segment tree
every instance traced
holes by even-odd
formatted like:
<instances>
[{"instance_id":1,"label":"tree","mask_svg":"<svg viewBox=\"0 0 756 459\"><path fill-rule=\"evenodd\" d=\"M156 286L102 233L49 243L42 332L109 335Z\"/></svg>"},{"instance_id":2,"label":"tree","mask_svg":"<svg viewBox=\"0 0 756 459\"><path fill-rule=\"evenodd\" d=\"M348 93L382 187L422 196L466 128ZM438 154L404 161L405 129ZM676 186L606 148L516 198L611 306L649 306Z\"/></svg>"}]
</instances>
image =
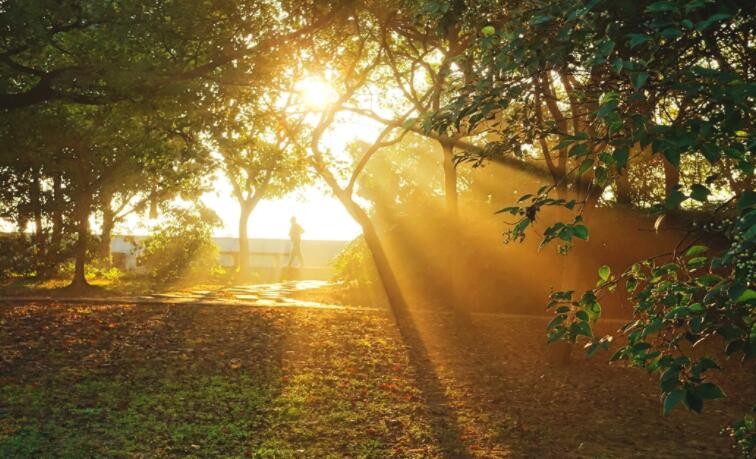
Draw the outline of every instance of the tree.
<instances>
[{"instance_id":1,"label":"tree","mask_svg":"<svg viewBox=\"0 0 756 459\"><path fill-rule=\"evenodd\" d=\"M213 137L212 141L221 157L221 169L232 186L232 192L240 207L239 230L239 273L247 276L249 268L249 247L248 228L250 215L261 200L281 197L308 181L307 166L304 151L299 147L299 143L288 138L268 108L268 113L256 110L250 105L231 107L217 128L218 132Z\"/></svg>"},{"instance_id":2,"label":"tree","mask_svg":"<svg viewBox=\"0 0 756 459\"><path fill-rule=\"evenodd\" d=\"M76 266L73 285L79 287L88 285L84 275L90 241L90 219L100 203L107 217L113 195L135 196L141 194L154 199L158 191L175 194L180 189L187 196L197 187L190 186L207 170L208 152L197 142L193 142L188 127L150 112L145 112L128 103L94 106L51 104L42 109L35 108L24 111L30 118L8 115L8 125L20 129L27 120L35 120L40 133L36 145L21 141L11 152L5 165L14 178L23 179L20 171L28 170L29 147L37 151L44 168L33 166L35 179L28 183L49 182L52 194L48 213L53 224L52 243L58 245L63 231L62 194L66 196L63 202L71 204L66 216L74 228L76 242L73 249ZM103 229L109 232L115 220L114 213L104 220ZM37 232L41 233L42 217L35 217ZM33 187L20 196L34 197Z\"/></svg>"},{"instance_id":3,"label":"tree","mask_svg":"<svg viewBox=\"0 0 756 459\"><path fill-rule=\"evenodd\" d=\"M0 108L13 110L52 101L80 104L107 104L126 100L149 103L154 97L186 95L186 91L212 93L213 84L196 85L199 78L229 83L247 80L249 76L263 76L268 61L279 51L307 40L313 32L339 18L343 11L342 3L247 0L239 2L163 2L151 4L133 0L111 3L94 0L76 0L61 2L42 0L4 2L0 17Z\"/></svg>"},{"instance_id":4,"label":"tree","mask_svg":"<svg viewBox=\"0 0 756 459\"><path fill-rule=\"evenodd\" d=\"M500 134L502 140L488 149L489 155L520 154L539 148L557 182L523 198L515 205L502 210L519 218L512 232L521 240L542 208L554 206L577 212L575 219L553 223L543 234L544 244L555 239L565 244L588 237L588 228L582 220L583 209L620 202L659 213L658 227L664 214L679 214L678 208L703 210L704 222L683 215L676 220L687 227L684 239L670 251L634 264L614 277L609 266L600 269L597 287L576 297L572 291L555 292L549 304L557 313L549 328L549 340L586 341L589 354L608 346L611 337L594 337L591 324L600 317L599 293L626 282L634 309L634 320L622 329L629 342L614 356L659 374L665 413L680 403L695 411L701 411L704 401L725 395L707 379L706 372L717 367L712 357L693 358L680 349L683 342L699 343L722 337L727 355L751 359L756 352L754 330L753 265L754 247L753 145L753 74L747 43L754 29L752 10L745 2L685 2L679 1L617 2L552 1L541 4L510 5L506 10L497 2L485 2L489 13L470 20L481 33L474 53L478 79L437 116L440 127L453 123L476 123ZM713 231L733 241L729 247L711 254L704 243ZM642 190L637 176L662 177L663 189ZM753 447L754 437L741 429L746 450ZM569 199L565 190L575 190L578 199ZM603 198L612 185L617 195Z\"/></svg>"},{"instance_id":5,"label":"tree","mask_svg":"<svg viewBox=\"0 0 756 459\"><path fill-rule=\"evenodd\" d=\"M393 124L387 125L351 166L349 172L339 167L340 161L332 156L323 143L324 134L333 126L339 113L344 111L347 104L359 99L359 92L364 90L380 63L379 47L372 38L375 24L368 18L355 12L346 22L312 45L307 51L307 60L301 66L307 69L309 61L319 63L315 68L332 70L334 77L329 81L336 93L326 108L321 106L313 118L307 113L298 114L292 110L279 115L279 120L291 139L308 139L307 148L309 164L362 229L364 239L373 259L389 304L403 333L412 333L411 327L406 326L409 320L407 304L378 232L368 213L354 198L354 191L357 179L371 158L384 147L392 145L401 140L401 135L392 137L398 126ZM340 38L353 33L357 33L357 39L344 40ZM323 63L329 63L332 68L323 68ZM307 72L294 72L299 75ZM399 119L399 127L403 120Z\"/></svg>"}]
</instances>

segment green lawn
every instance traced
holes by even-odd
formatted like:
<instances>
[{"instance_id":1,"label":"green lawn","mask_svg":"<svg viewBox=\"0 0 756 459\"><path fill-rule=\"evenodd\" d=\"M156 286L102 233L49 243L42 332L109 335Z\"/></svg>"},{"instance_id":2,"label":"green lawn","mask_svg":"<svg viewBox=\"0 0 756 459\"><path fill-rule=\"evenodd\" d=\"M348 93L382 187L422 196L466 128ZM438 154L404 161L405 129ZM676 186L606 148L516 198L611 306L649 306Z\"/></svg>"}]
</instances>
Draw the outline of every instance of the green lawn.
<instances>
[{"instance_id":1,"label":"green lawn","mask_svg":"<svg viewBox=\"0 0 756 459\"><path fill-rule=\"evenodd\" d=\"M287 312L226 307L205 308L188 306L177 308L137 306L51 307L26 306L3 310L0 385L0 457L81 457L83 451L92 456L245 456L266 457L321 456L350 454L379 457L408 448L425 449L430 442L428 427L418 415L423 410L404 354L396 339L371 337L387 324L386 317L323 312Z\"/></svg>"},{"instance_id":2,"label":"green lawn","mask_svg":"<svg viewBox=\"0 0 756 459\"><path fill-rule=\"evenodd\" d=\"M237 306L0 304L0 457L466 457L626 457L630 456L709 457L732 455L728 440L717 434L722 424L741 412L753 394L743 390L750 376L724 382L726 391L741 395L708 407L704 417L679 411L661 418L655 383L638 370L606 366L606 362L577 360L567 368L550 364L541 319L483 316L476 318L480 339L473 344L461 339L445 315L425 314L417 320L425 339L420 353L411 353L386 312L254 308Z\"/></svg>"}]
</instances>

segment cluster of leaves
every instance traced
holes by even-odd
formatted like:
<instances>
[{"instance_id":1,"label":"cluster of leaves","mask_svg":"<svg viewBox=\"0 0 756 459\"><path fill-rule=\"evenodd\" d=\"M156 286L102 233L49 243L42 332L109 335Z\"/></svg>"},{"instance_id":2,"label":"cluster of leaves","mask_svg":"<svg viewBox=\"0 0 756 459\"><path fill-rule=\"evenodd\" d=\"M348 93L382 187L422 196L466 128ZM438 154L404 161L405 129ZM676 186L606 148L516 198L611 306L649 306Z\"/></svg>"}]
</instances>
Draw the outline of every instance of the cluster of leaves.
<instances>
[{"instance_id":1,"label":"cluster of leaves","mask_svg":"<svg viewBox=\"0 0 756 459\"><path fill-rule=\"evenodd\" d=\"M599 204L603 191L618 185L631 166L649 171L646 158L657 158L664 163L664 195L651 194L633 204L662 213L684 207L704 207L712 201L731 203L738 196L737 207L724 205L734 221L722 230L733 243L723 252L706 255L701 246L642 261L615 278L604 268L596 289L573 300L574 292L555 292L550 305L557 313L550 326L549 338L576 342L581 337L587 339L589 353L608 346L609 337L595 338L590 327L600 314L597 291L615 288L621 279L629 282L635 320L624 329L629 341L615 357L662 374L665 413L680 402L699 412L705 400L724 395L706 380L706 371L715 368L712 360L693 359L681 353L681 342L696 343L716 335L725 339L727 353L752 357L754 342L753 258L754 220L752 190L756 141L752 127L754 87L748 47L754 24L751 4L742 1L654 0L633 2L557 0L537 4L526 3L505 8L497 1L486 2L490 9L477 22L480 33L477 49L469 54L480 76L434 117L437 130L453 130L464 124L498 135L524 163L539 150L554 181L557 200L540 191L501 211L520 217L509 237L521 241L542 206L560 206L569 211ZM555 222L543 232L543 241L586 239L588 230L579 219ZM706 163L707 169L717 172L683 185L678 178L684 163L691 160ZM564 197L573 190L580 205ZM729 183L722 187L716 174L725 175ZM690 234L701 236L702 228L691 228ZM566 114L557 101L570 109Z\"/></svg>"},{"instance_id":2,"label":"cluster of leaves","mask_svg":"<svg viewBox=\"0 0 756 459\"><path fill-rule=\"evenodd\" d=\"M26 235L20 234L2 235L2 242L3 249L0 253L0 279L7 279L18 276L27 276L31 275L35 272L34 253L34 245Z\"/></svg>"},{"instance_id":3,"label":"cluster of leaves","mask_svg":"<svg viewBox=\"0 0 756 459\"><path fill-rule=\"evenodd\" d=\"M139 258L139 262L153 281L168 282L187 277L200 276L206 277L210 275L217 264L218 248L212 240L212 228L220 223L216 214L208 209L200 207L197 211L175 208L169 210L164 221L143 244L143 248Z\"/></svg>"},{"instance_id":4,"label":"cluster of leaves","mask_svg":"<svg viewBox=\"0 0 756 459\"><path fill-rule=\"evenodd\" d=\"M543 207L550 206L572 210L576 207L576 200L572 199L552 198L549 193L555 186L546 185L542 187L534 194L525 194L519 198L516 205L503 208L495 213L507 213L520 218L506 234L508 241L516 241L521 242L525 239L527 227L535 222L538 214ZM541 249L554 239L562 241L561 250L566 250L571 247L573 239L588 240L589 234L588 228L584 225L582 216L576 215L571 223L558 222L546 228L540 247Z\"/></svg>"},{"instance_id":5,"label":"cluster of leaves","mask_svg":"<svg viewBox=\"0 0 756 459\"><path fill-rule=\"evenodd\" d=\"M350 289L363 294L374 291L378 288L380 288L379 279L373 260L363 237L361 236L352 241L332 260L331 265L334 271L333 278L336 282L342 283Z\"/></svg>"},{"instance_id":6,"label":"cluster of leaves","mask_svg":"<svg viewBox=\"0 0 756 459\"><path fill-rule=\"evenodd\" d=\"M709 255L710 248L704 245L691 245L682 253L648 259L636 263L618 276L613 276L608 265L598 271L599 278L596 288L585 292L579 300L573 301L573 291L553 292L548 308L555 308L556 316L549 324L549 341L563 339L575 343L581 335L587 342L585 347L589 356L602 348L606 349L613 338L608 335L599 339L592 332L591 324L600 317L601 308L596 298L602 290L612 291L624 282L627 293L632 295L634 319L619 330L628 340L613 356L611 360L622 360L660 375L659 384L663 399L663 413L667 413L681 402L691 411L701 412L705 400L722 398L726 395L717 385L707 380L707 371L720 368L713 356L693 357L690 349L705 342L723 343L725 355L748 360L756 356L756 292L752 287L756 268L756 192L748 192L736 202L741 213L734 221L729 219L704 225L705 229L721 232L731 240L729 247L717 255ZM753 450L756 440L756 432L745 428L753 423L748 416L738 424L739 442L745 451Z\"/></svg>"}]
</instances>

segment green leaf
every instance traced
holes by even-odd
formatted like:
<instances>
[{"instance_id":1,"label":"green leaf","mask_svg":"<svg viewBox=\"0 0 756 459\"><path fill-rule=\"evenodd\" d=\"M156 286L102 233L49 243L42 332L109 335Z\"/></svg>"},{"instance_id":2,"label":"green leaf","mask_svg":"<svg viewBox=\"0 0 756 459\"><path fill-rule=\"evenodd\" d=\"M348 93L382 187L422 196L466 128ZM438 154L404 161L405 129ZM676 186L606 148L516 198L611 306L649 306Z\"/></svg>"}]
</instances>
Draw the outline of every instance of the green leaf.
<instances>
[{"instance_id":1,"label":"green leaf","mask_svg":"<svg viewBox=\"0 0 756 459\"><path fill-rule=\"evenodd\" d=\"M565 321L567 316L564 314L559 314L556 316L548 323L547 328L548 329L554 328L560 325Z\"/></svg>"},{"instance_id":2,"label":"green leaf","mask_svg":"<svg viewBox=\"0 0 756 459\"><path fill-rule=\"evenodd\" d=\"M549 22L553 19L552 16L548 15L537 15L533 17L533 19L529 22L534 25L539 25L544 24Z\"/></svg>"},{"instance_id":3,"label":"green leaf","mask_svg":"<svg viewBox=\"0 0 756 459\"><path fill-rule=\"evenodd\" d=\"M691 410L700 413L703 408L703 399L693 392L691 391L687 391L684 401L685 405Z\"/></svg>"},{"instance_id":4,"label":"green leaf","mask_svg":"<svg viewBox=\"0 0 756 459\"><path fill-rule=\"evenodd\" d=\"M680 151L673 149L668 148L662 151L665 157L674 167L679 169L680 165L681 155Z\"/></svg>"},{"instance_id":5,"label":"green leaf","mask_svg":"<svg viewBox=\"0 0 756 459\"><path fill-rule=\"evenodd\" d=\"M695 365L695 369L700 373L702 373L710 369L716 368L718 369L720 368L715 361L709 358L704 357Z\"/></svg>"},{"instance_id":6,"label":"green leaf","mask_svg":"<svg viewBox=\"0 0 756 459\"><path fill-rule=\"evenodd\" d=\"M604 38L598 45L597 48L597 57L596 55L597 60L603 60L607 57L613 52L615 45L614 41L608 38Z\"/></svg>"},{"instance_id":7,"label":"green leaf","mask_svg":"<svg viewBox=\"0 0 756 459\"><path fill-rule=\"evenodd\" d=\"M481 32L484 37L488 37L494 34L495 34L496 30L495 29L492 25L484 26L481 30Z\"/></svg>"},{"instance_id":8,"label":"green leaf","mask_svg":"<svg viewBox=\"0 0 756 459\"><path fill-rule=\"evenodd\" d=\"M551 343L558 340L564 336L567 332L567 329L562 327L551 331L548 335L548 343Z\"/></svg>"},{"instance_id":9,"label":"green leaf","mask_svg":"<svg viewBox=\"0 0 756 459\"><path fill-rule=\"evenodd\" d=\"M670 210L679 208L680 204L688 198L688 197L678 190L672 190L665 200L665 207Z\"/></svg>"},{"instance_id":10,"label":"green leaf","mask_svg":"<svg viewBox=\"0 0 756 459\"><path fill-rule=\"evenodd\" d=\"M699 255L708 251L708 247L703 245L695 245L691 247L685 252L685 257L690 257L694 256Z\"/></svg>"},{"instance_id":11,"label":"green leaf","mask_svg":"<svg viewBox=\"0 0 756 459\"><path fill-rule=\"evenodd\" d=\"M718 283L724 279L720 276L715 274L704 274L696 279L697 283L706 287L710 287Z\"/></svg>"},{"instance_id":12,"label":"green leaf","mask_svg":"<svg viewBox=\"0 0 756 459\"><path fill-rule=\"evenodd\" d=\"M706 202L710 193L709 189L702 185L698 184L694 184L691 189L690 197L700 202Z\"/></svg>"},{"instance_id":13,"label":"green leaf","mask_svg":"<svg viewBox=\"0 0 756 459\"><path fill-rule=\"evenodd\" d=\"M617 168L620 169L624 168L627 164L629 157L629 152L628 148L616 148L613 153L613 157L616 163Z\"/></svg>"},{"instance_id":14,"label":"green leaf","mask_svg":"<svg viewBox=\"0 0 756 459\"><path fill-rule=\"evenodd\" d=\"M594 163L594 159L585 159L581 164L579 168L579 175L582 175L592 167Z\"/></svg>"},{"instance_id":15,"label":"green leaf","mask_svg":"<svg viewBox=\"0 0 756 459\"><path fill-rule=\"evenodd\" d=\"M621 71L623 67L624 62L623 59L618 57L619 58L615 58L612 62L612 67L618 75Z\"/></svg>"},{"instance_id":16,"label":"green leaf","mask_svg":"<svg viewBox=\"0 0 756 459\"><path fill-rule=\"evenodd\" d=\"M663 415L667 415L671 410L685 398L686 391L682 389L675 389L667 394L664 399L663 406Z\"/></svg>"},{"instance_id":17,"label":"green leaf","mask_svg":"<svg viewBox=\"0 0 756 459\"><path fill-rule=\"evenodd\" d=\"M574 146L569 150L569 156L572 157L578 157L583 156L587 154L589 150L587 145L585 143L581 143Z\"/></svg>"},{"instance_id":18,"label":"green leaf","mask_svg":"<svg viewBox=\"0 0 756 459\"><path fill-rule=\"evenodd\" d=\"M728 18L732 16L730 14L722 13L717 13L704 20L697 23L695 27L699 32L709 27L715 23Z\"/></svg>"},{"instance_id":19,"label":"green leaf","mask_svg":"<svg viewBox=\"0 0 756 459\"><path fill-rule=\"evenodd\" d=\"M756 191L745 191L737 201L737 206L738 210L743 211L749 208L756 206Z\"/></svg>"},{"instance_id":20,"label":"green leaf","mask_svg":"<svg viewBox=\"0 0 756 459\"><path fill-rule=\"evenodd\" d=\"M646 82L649 76L647 72L634 72L631 76L631 83L635 89L640 89Z\"/></svg>"},{"instance_id":21,"label":"green leaf","mask_svg":"<svg viewBox=\"0 0 756 459\"><path fill-rule=\"evenodd\" d=\"M635 34L630 34L627 36L631 39L629 39L629 46L631 49L636 47L644 43L649 40L648 36L642 34L638 34L634 33Z\"/></svg>"},{"instance_id":22,"label":"green leaf","mask_svg":"<svg viewBox=\"0 0 756 459\"><path fill-rule=\"evenodd\" d=\"M665 317L665 319L672 319L684 316L689 315L691 312L690 308L686 306L681 306L671 310Z\"/></svg>"},{"instance_id":23,"label":"green leaf","mask_svg":"<svg viewBox=\"0 0 756 459\"><path fill-rule=\"evenodd\" d=\"M602 308L600 304L596 301L587 304L585 308L590 320L594 322L598 320L601 316Z\"/></svg>"},{"instance_id":24,"label":"green leaf","mask_svg":"<svg viewBox=\"0 0 756 459\"><path fill-rule=\"evenodd\" d=\"M735 300L736 303L744 303L750 301L756 300L756 291L755 291L751 289L746 289L742 294L738 296Z\"/></svg>"},{"instance_id":25,"label":"green leaf","mask_svg":"<svg viewBox=\"0 0 756 459\"><path fill-rule=\"evenodd\" d=\"M722 389L718 385L711 383L703 383L696 387L694 391L696 395L705 400L718 399L725 398L726 396Z\"/></svg>"},{"instance_id":26,"label":"green leaf","mask_svg":"<svg viewBox=\"0 0 756 459\"><path fill-rule=\"evenodd\" d=\"M694 257L689 260L688 259L687 266L690 268L699 268L704 266L708 260L708 258L704 256L700 257Z\"/></svg>"},{"instance_id":27,"label":"green leaf","mask_svg":"<svg viewBox=\"0 0 756 459\"><path fill-rule=\"evenodd\" d=\"M589 235L588 228L584 225L577 225L573 227L574 235L574 236L580 239L584 240L588 240Z\"/></svg>"},{"instance_id":28,"label":"green leaf","mask_svg":"<svg viewBox=\"0 0 756 459\"><path fill-rule=\"evenodd\" d=\"M579 322L573 323L572 327L570 327L574 329L576 335L582 335L590 338L594 336L593 335L590 325L585 321L581 321Z\"/></svg>"},{"instance_id":29,"label":"green leaf","mask_svg":"<svg viewBox=\"0 0 756 459\"><path fill-rule=\"evenodd\" d=\"M678 8L671 2L666 0L661 0L663 1L658 1L651 4L646 7L645 11L649 13L663 12L674 11Z\"/></svg>"},{"instance_id":30,"label":"green leaf","mask_svg":"<svg viewBox=\"0 0 756 459\"><path fill-rule=\"evenodd\" d=\"M707 160L710 164L714 164L718 162L721 156L721 152L716 145L706 143L706 144L702 145L702 153Z\"/></svg>"},{"instance_id":31,"label":"green leaf","mask_svg":"<svg viewBox=\"0 0 756 459\"><path fill-rule=\"evenodd\" d=\"M604 281L608 281L611 271L610 267L606 265L604 265L599 268L598 273L600 279Z\"/></svg>"}]
</instances>

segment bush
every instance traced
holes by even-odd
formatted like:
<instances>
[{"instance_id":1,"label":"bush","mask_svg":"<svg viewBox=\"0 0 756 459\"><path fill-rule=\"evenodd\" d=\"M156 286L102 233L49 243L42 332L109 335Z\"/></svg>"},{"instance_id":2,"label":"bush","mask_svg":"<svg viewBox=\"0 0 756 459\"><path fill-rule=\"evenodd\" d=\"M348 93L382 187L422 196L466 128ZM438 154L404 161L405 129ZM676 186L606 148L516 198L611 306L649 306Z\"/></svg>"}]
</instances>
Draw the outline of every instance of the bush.
<instances>
[{"instance_id":1,"label":"bush","mask_svg":"<svg viewBox=\"0 0 756 459\"><path fill-rule=\"evenodd\" d=\"M364 240L364 236L359 236L348 244L334 259L331 263L334 273L332 280L338 284L340 291L334 299L342 303L357 304L368 306L385 306L385 298L378 273L376 269L370 252Z\"/></svg>"},{"instance_id":2,"label":"bush","mask_svg":"<svg viewBox=\"0 0 756 459\"><path fill-rule=\"evenodd\" d=\"M175 208L168 211L165 220L150 237L143 242L143 250L138 260L153 281L170 282L180 279L193 278L204 278L211 277L216 270L218 255L218 248L212 240L212 229L220 223L216 214L210 210L202 207L196 210Z\"/></svg>"},{"instance_id":3,"label":"bush","mask_svg":"<svg viewBox=\"0 0 756 459\"><path fill-rule=\"evenodd\" d=\"M0 255L0 279L7 279L15 277L31 277L36 273L35 256L35 252L33 243L27 235L15 233L15 234L2 235Z\"/></svg>"}]
</instances>

